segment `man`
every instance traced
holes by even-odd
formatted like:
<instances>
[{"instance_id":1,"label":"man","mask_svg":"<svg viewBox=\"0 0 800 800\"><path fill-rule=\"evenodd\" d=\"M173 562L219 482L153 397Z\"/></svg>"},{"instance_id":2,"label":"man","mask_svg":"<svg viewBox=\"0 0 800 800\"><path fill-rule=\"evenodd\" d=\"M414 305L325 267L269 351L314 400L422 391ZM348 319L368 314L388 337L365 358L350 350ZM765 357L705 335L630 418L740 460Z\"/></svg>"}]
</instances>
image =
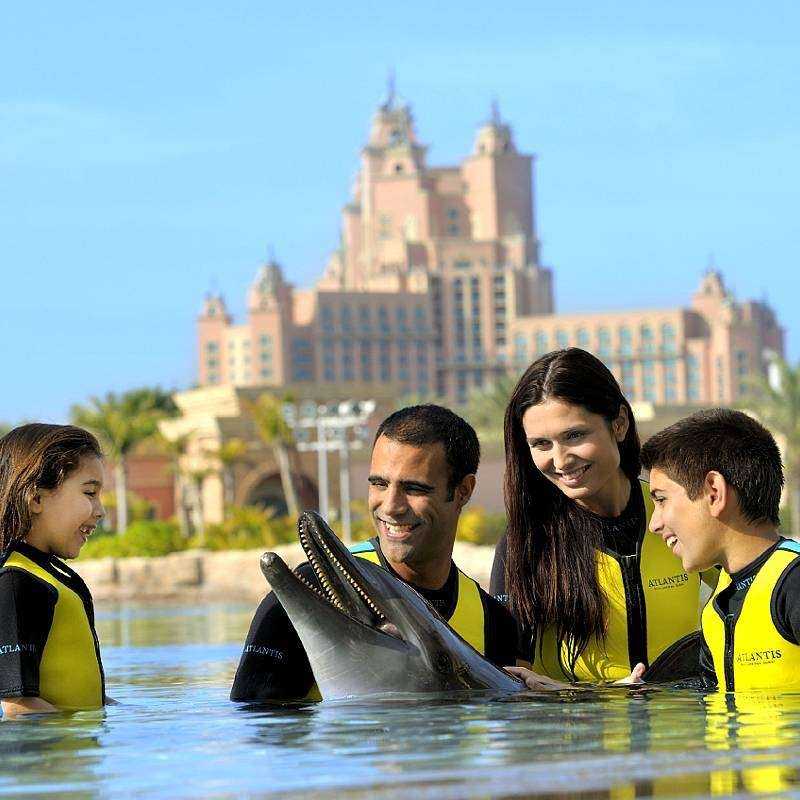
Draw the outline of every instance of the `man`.
<instances>
[{"instance_id":1,"label":"man","mask_svg":"<svg viewBox=\"0 0 800 800\"><path fill-rule=\"evenodd\" d=\"M780 537L778 506L784 480L779 450L771 434L755 420L739 411L717 409L695 413L653 436L642 449L642 462L650 471L650 490L655 506L649 529L662 537L689 572L720 565L723 569L717 588L702 614L703 651L700 664L707 682L726 691L769 689L796 690L800 687L800 544Z\"/></svg>"},{"instance_id":2,"label":"man","mask_svg":"<svg viewBox=\"0 0 800 800\"><path fill-rule=\"evenodd\" d=\"M451 411L436 405L419 405L398 410L381 423L376 433L370 464L368 504L377 536L353 548L358 556L382 565L420 592L463 638L500 667L517 663L517 625L507 610L456 567L451 558L460 514L474 490L480 453L477 436L471 426ZM250 629L231 692L231 700L253 702L295 699L318 699L310 666L300 640L274 594L270 592L259 606ZM306 564L298 569L306 580L315 581L313 570Z\"/></svg>"}]
</instances>

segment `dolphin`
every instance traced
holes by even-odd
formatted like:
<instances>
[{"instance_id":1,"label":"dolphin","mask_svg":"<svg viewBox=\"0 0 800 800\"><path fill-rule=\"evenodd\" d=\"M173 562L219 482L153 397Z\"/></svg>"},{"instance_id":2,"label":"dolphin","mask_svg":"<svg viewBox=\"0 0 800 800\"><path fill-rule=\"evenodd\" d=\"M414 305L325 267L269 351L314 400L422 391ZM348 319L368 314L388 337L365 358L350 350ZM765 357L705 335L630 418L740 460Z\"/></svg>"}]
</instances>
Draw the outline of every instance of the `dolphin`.
<instances>
[{"instance_id":1,"label":"dolphin","mask_svg":"<svg viewBox=\"0 0 800 800\"><path fill-rule=\"evenodd\" d=\"M321 592L292 571L276 553L266 552L260 562L262 572L287 613L304 646L323 700L402 693L456 692L467 690L501 694L523 691L525 684L492 664L460 637L419 593L385 569L352 555L322 518L314 512L303 512L298 519L299 540L322 588Z\"/></svg>"}]
</instances>

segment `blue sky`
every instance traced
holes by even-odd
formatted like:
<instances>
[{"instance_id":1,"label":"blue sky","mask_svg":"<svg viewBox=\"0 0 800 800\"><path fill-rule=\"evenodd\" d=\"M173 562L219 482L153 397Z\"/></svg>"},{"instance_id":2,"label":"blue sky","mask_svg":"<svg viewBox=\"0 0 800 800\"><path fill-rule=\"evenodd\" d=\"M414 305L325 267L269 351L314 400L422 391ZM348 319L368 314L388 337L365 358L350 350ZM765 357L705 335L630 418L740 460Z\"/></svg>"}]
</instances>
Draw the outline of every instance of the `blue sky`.
<instances>
[{"instance_id":1,"label":"blue sky","mask_svg":"<svg viewBox=\"0 0 800 800\"><path fill-rule=\"evenodd\" d=\"M798 202L800 198L800 93L800 4L582 2L341 4L307 2L284 6L257 2L99 4L79 1L7 7L0 33L0 352L3 363L0 420L66 419L70 405L94 394L149 384L181 389L194 381L194 323L204 293L211 285L222 290L235 313L242 315L246 288L271 246L294 284L311 285L337 242L340 206L346 201L374 108L384 93L387 70L395 67L399 92L411 103L432 164L456 162L469 151L476 127L487 115L493 96L514 128L519 149L538 154L537 205L544 262L555 269L557 307L561 311L686 305L712 253L732 289L741 297L769 298L786 329L790 358L800 355Z\"/></svg>"}]
</instances>

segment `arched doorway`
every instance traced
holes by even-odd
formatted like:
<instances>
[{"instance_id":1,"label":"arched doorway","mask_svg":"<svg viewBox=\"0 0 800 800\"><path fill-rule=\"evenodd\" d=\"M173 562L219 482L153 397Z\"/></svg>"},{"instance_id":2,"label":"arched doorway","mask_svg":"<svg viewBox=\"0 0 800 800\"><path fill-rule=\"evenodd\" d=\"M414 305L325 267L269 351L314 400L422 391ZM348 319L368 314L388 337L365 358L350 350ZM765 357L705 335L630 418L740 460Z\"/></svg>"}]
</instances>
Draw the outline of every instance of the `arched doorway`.
<instances>
[{"instance_id":1,"label":"arched doorway","mask_svg":"<svg viewBox=\"0 0 800 800\"><path fill-rule=\"evenodd\" d=\"M275 472L264 474L254 481L246 493L244 504L270 510L273 516L286 516L288 510L279 473ZM301 509L317 508L317 489L313 482L305 475L294 474L293 479L299 503Z\"/></svg>"}]
</instances>

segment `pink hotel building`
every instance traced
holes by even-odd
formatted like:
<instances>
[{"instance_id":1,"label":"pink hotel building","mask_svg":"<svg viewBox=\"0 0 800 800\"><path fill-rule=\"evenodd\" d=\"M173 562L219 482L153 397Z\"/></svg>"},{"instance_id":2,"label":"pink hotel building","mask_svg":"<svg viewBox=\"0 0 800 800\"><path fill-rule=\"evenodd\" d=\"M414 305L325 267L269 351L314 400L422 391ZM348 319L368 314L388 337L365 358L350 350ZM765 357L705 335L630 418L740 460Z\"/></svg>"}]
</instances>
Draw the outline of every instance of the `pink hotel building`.
<instances>
[{"instance_id":1,"label":"pink hotel building","mask_svg":"<svg viewBox=\"0 0 800 800\"><path fill-rule=\"evenodd\" d=\"M314 289L294 289L273 260L261 267L249 291L247 322L234 324L220 295L207 296L198 322L199 386L221 385L307 388L310 396L324 395L327 383L333 395L395 392L464 401L471 390L487 385L497 374L520 371L539 355L568 345L592 351L609 365L631 400L657 404L730 404L741 396L747 376L765 370L765 352L783 353L783 333L770 307L757 301L735 302L717 271L708 270L688 308L554 314L551 270L541 265L534 215L534 157L517 152L511 130L496 111L477 132L472 153L454 167L428 167L425 147L417 141L409 107L391 97L376 111L350 201L343 208L341 242Z\"/></svg>"}]
</instances>

